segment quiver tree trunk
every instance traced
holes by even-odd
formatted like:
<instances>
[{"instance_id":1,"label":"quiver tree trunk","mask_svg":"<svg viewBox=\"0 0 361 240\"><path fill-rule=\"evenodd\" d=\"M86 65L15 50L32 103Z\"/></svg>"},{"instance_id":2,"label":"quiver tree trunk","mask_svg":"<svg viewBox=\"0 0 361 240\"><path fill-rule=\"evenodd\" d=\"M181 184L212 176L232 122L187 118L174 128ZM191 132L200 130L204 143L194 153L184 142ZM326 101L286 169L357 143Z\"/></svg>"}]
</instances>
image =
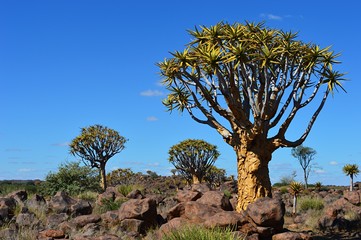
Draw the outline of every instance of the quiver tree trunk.
<instances>
[{"instance_id":1,"label":"quiver tree trunk","mask_svg":"<svg viewBox=\"0 0 361 240\"><path fill-rule=\"evenodd\" d=\"M200 178L196 175L194 174L192 175L192 179L193 183L192 181L193 184L197 184L201 183L201 179L198 179Z\"/></svg>"},{"instance_id":2,"label":"quiver tree trunk","mask_svg":"<svg viewBox=\"0 0 361 240\"><path fill-rule=\"evenodd\" d=\"M100 184L103 191L105 191L107 187L106 178L106 176L105 163L100 163L99 169L100 175L100 182L101 180Z\"/></svg>"},{"instance_id":3,"label":"quiver tree trunk","mask_svg":"<svg viewBox=\"0 0 361 240\"><path fill-rule=\"evenodd\" d=\"M244 146L242 147L236 148L237 158L238 182L238 201L236 210L239 212L246 209L249 203L253 202L257 199L263 197L272 197L271 188L271 184L269 174L268 164L271 159L272 151L267 149L266 145L260 144L262 145L257 144L248 148Z\"/></svg>"}]
</instances>

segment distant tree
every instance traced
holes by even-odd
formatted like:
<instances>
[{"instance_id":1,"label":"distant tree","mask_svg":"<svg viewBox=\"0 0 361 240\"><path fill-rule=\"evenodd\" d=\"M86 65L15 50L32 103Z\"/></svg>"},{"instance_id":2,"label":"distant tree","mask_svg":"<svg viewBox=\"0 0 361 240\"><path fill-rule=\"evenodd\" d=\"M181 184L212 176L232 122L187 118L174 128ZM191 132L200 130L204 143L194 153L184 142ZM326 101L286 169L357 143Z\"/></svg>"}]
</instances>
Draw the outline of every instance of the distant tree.
<instances>
[{"instance_id":1,"label":"distant tree","mask_svg":"<svg viewBox=\"0 0 361 240\"><path fill-rule=\"evenodd\" d=\"M343 89L341 84L344 74L335 69L339 54L332 52L329 47L322 48L318 45L298 40L296 33L266 27L261 23L238 23L230 24L221 22L213 26L204 26L188 31L192 38L184 50L172 52L170 57L159 63L160 73L164 78L162 82L170 92L163 103L169 111L178 110L182 112L187 111L192 119L201 124L207 125L219 133L225 142L230 145L237 155L238 185L238 196L237 211L245 210L248 204L253 202L258 198L272 195L268 164L271 160L273 152L281 147L295 147L303 143L309 134L327 99L338 86ZM295 119L312 101L316 107L301 135L294 139L290 139L286 137Z\"/></svg>"},{"instance_id":2,"label":"distant tree","mask_svg":"<svg viewBox=\"0 0 361 240\"><path fill-rule=\"evenodd\" d=\"M203 179L211 185L214 186L218 186L222 184L225 181L226 177L226 171L225 169L217 168L216 166L212 166L208 171Z\"/></svg>"},{"instance_id":3,"label":"distant tree","mask_svg":"<svg viewBox=\"0 0 361 240\"><path fill-rule=\"evenodd\" d=\"M322 187L322 183L318 181L318 182L315 183L315 189L318 191L320 191Z\"/></svg>"},{"instance_id":4,"label":"distant tree","mask_svg":"<svg viewBox=\"0 0 361 240\"><path fill-rule=\"evenodd\" d=\"M290 186L290 191L293 196L293 214L296 214L297 210L297 200L298 194L302 192L303 188L303 184L299 182L294 181L290 183L289 188Z\"/></svg>"},{"instance_id":5,"label":"distant tree","mask_svg":"<svg viewBox=\"0 0 361 240\"><path fill-rule=\"evenodd\" d=\"M129 168L123 168L125 169L120 168L118 169L116 169L107 174L107 183L112 186L119 185L126 185L131 184L133 183L133 179L136 174Z\"/></svg>"},{"instance_id":6,"label":"distant tree","mask_svg":"<svg viewBox=\"0 0 361 240\"><path fill-rule=\"evenodd\" d=\"M110 158L122 151L127 140L116 131L112 129L99 125L93 125L93 126L82 128L81 133L79 136L72 140L70 144L70 153L81 158L85 164L89 164L93 168L98 168L99 170L101 181L101 186L104 191L107 187L106 176L106 172L105 168L106 164Z\"/></svg>"},{"instance_id":7,"label":"distant tree","mask_svg":"<svg viewBox=\"0 0 361 240\"><path fill-rule=\"evenodd\" d=\"M177 169L172 169L170 170L173 176L175 176L177 172Z\"/></svg>"},{"instance_id":8,"label":"distant tree","mask_svg":"<svg viewBox=\"0 0 361 240\"><path fill-rule=\"evenodd\" d=\"M146 171L146 173L152 178L156 178L160 176L155 172L150 170L148 170Z\"/></svg>"},{"instance_id":9,"label":"distant tree","mask_svg":"<svg viewBox=\"0 0 361 240\"><path fill-rule=\"evenodd\" d=\"M208 143L202 140L187 139L171 147L169 151L169 160L174 166L182 176L189 180L192 179L192 183L200 183L203 179L214 163L220 155L218 151L216 146Z\"/></svg>"},{"instance_id":10,"label":"distant tree","mask_svg":"<svg viewBox=\"0 0 361 240\"><path fill-rule=\"evenodd\" d=\"M293 171L290 175L282 176L280 180L280 185L283 186L287 186L291 184L291 182L294 182L297 175L296 171Z\"/></svg>"},{"instance_id":11,"label":"distant tree","mask_svg":"<svg viewBox=\"0 0 361 240\"><path fill-rule=\"evenodd\" d=\"M357 164L347 164L343 167L342 171L343 169L343 172L347 175L345 176L350 176L350 191L353 191L353 180L354 176L356 176L358 175L360 171Z\"/></svg>"},{"instance_id":12,"label":"distant tree","mask_svg":"<svg viewBox=\"0 0 361 240\"><path fill-rule=\"evenodd\" d=\"M45 178L45 181L40 184L40 190L41 194L52 196L59 191L64 191L71 195L76 195L83 192L88 191L100 191L99 182L99 175L97 171L89 166L81 166L79 162L68 162L60 164L57 172L49 172Z\"/></svg>"},{"instance_id":13,"label":"distant tree","mask_svg":"<svg viewBox=\"0 0 361 240\"><path fill-rule=\"evenodd\" d=\"M315 156L317 152L313 149L309 147L306 147L302 145L296 147L291 150L292 156L298 159L299 163L301 166L303 170L305 185L305 189L308 189L308 181L309 175L311 171L312 167L311 163L314 159Z\"/></svg>"}]
</instances>

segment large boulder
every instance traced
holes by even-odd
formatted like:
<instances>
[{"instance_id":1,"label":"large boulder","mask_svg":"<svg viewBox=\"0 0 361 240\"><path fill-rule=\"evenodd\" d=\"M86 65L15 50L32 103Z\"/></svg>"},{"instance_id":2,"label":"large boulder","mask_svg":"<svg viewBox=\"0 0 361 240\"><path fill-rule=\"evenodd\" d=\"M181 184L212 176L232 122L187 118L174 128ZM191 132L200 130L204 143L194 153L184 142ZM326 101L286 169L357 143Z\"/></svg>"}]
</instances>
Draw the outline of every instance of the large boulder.
<instances>
[{"instance_id":1,"label":"large boulder","mask_svg":"<svg viewBox=\"0 0 361 240\"><path fill-rule=\"evenodd\" d=\"M206 219L202 226L204 226L208 228L229 228L233 230L239 229L238 228L238 227L246 223L247 223L247 218L244 214L235 212L233 211L224 211L216 213L214 215Z\"/></svg>"},{"instance_id":2,"label":"large boulder","mask_svg":"<svg viewBox=\"0 0 361 240\"><path fill-rule=\"evenodd\" d=\"M49 212L50 211L56 213L65 213L70 214L70 209L72 204L73 205L77 203L77 201L70 197L66 192L62 191L58 192L57 192L55 196L52 197L48 203Z\"/></svg>"},{"instance_id":3,"label":"large boulder","mask_svg":"<svg viewBox=\"0 0 361 240\"><path fill-rule=\"evenodd\" d=\"M358 206L361 204L361 200L360 196L361 190L356 190L358 191L345 191L343 197L349 201L351 203L355 205L359 205Z\"/></svg>"},{"instance_id":4,"label":"large boulder","mask_svg":"<svg viewBox=\"0 0 361 240\"><path fill-rule=\"evenodd\" d=\"M155 226L157 223L157 214L156 203L154 199L144 198L146 199L131 199L128 201L122 204L119 210L119 220L121 221L125 219L134 219L143 220L146 224L146 228Z\"/></svg>"},{"instance_id":5,"label":"large boulder","mask_svg":"<svg viewBox=\"0 0 361 240\"><path fill-rule=\"evenodd\" d=\"M202 193L197 191L187 190L179 190L174 198L176 201L181 202L195 201L201 197L202 195Z\"/></svg>"},{"instance_id":6,"label":"large boulder","mask_svg":"<svg viewBox=\"0 0 361 240\"><path fill-rule=\"evenodd\" d=\"M207 191L209 192L205 192L202 197L197 200L197 202L208 205L216 207L222 209L226 211L232 211L233 209L228 197L226 197L224 193L219 191Z\"/></svg>"},{"instance_id":7,"label":"large boulder","mask_svg":"<svg viewBox=\"0 0 361 240\"><path fill-rule=\"evenodd\" d=\"M257 199L254 203L249 204L246 211L249 217L250 221L254 223L258 226L265 227L271 227L277 230L282 230L284 222L285 206L283 202L279 199L266 197Z\"/></svg>"},{"instance_id":8,"label":"large boulder","mask_svg":"<svg viewBox=\"0 0 361 240\"><path fill-rule=\"evenodd\" d=\"M79 200L79 201L72 205L70 207L71 216L74 217L80 216L83 215L88 215L92 213L93 209L93 208L89 202L84 200Z\"/></svg>"},{"instance_id":9,"label":"large boulder","mask_svg":"<svg viewBox=\"0 0 361 240\"><path fill-rule=\"evenodd\" d=\"M308 240L312 239L309 235L305 233L289 232L282 232L284 233L279 233L272 236L272 240Z\"/></svg>"}]
</instances>

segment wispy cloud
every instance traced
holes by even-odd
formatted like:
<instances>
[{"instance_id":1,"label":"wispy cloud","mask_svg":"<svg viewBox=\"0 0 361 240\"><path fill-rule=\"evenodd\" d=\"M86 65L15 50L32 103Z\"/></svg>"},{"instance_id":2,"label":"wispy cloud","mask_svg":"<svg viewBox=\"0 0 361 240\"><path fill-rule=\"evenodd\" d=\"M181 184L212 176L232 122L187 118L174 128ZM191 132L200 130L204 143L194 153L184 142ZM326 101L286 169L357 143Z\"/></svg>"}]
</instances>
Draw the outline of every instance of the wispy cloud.
<instances>
[{"instance_id":1,"label":"wispy cloud","mask_svg":"<svg viewBox=\"0 0 361 240\"><path fill-rule=\"evenodd\" d=\"M158 118L154 116L150 116L145 119L148 121L153 122L154 121L158 121Z\"/></svg>"},{"instance_id":2,"label":"wispy cloud","mask_svg":"<svg viewBox=\"0 0 361 240\"><path fill-rule=\"evenodd\" d=\"M4 150L7 152L27 152L31 150L29 149L15 148L9 148Z\"/></svg>"},{"instance_id":3,"label":"wispy cloud","mask_svg":"<svg viewBox=\"0 0 361 240\"><path fill-rule=\"evenodd\" d=\"M63 142L61 143L57 143L51 144L52 146L65 147L65 146L68 147L69 146L69 142Z\"/></svg>"},{"instance_id":4,"label":"wispy cloud","mask_svg":"<svg viewBox=\"0 0 361 240\"><path fill-rule=\"evenodd\" d=\"M259 15L263 18L266 18L270 20L276 20L280 21L283 20L283 16L282 18L281 16L268 13L267 14L263 13Z\"/></svg>"},{"instance_id":5,"label":"wispy cloud","mask_svg":"<svg viewBox=\"0 0 361 240\"><path fill-rule=\"evenodd\" d=\"M316 172L314 173L321 174L326 173L326 171L322 169L317 169L313 171Z\"/></svg>"},{"instance_id":6,"label":"wispy cloud","mask_svg":"<svg viewBox=\"0 0 361 240\"><path fill-rule=\"evenodd\" d=\"M150 97L157 96L162 96L163 94L164 93L158 90L149 90L151 89L144 91L139 94L142 96Z\"/></svg>"},{"instance_id":7,"label":"wispy cloud","mask_svg":"<svg viewBox=\"0 0 361 240\"><path fill-rule=\"evenodd\" d=\"M19 171L17 172L30 172L35 170L28 168L21 168L17 170Z\"/></svg>"},{"instance_id":8,"label":"wispy cloud","mask_svg":"<svg viewBox=\"0 0 361 240\"><path fill-rule=\"evenodd\" d=\"M329 162L330 165L338 165L338 162L334 161Z\"/></svg>"}]
</instances>

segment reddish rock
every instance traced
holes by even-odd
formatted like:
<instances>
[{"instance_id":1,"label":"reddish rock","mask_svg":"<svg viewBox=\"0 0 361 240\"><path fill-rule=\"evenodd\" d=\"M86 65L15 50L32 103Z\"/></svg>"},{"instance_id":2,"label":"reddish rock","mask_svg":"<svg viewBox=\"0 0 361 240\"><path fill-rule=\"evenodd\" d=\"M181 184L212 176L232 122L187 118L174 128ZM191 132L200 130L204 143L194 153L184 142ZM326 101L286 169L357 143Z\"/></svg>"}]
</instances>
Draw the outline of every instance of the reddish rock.
<instances>
[{"instance_id":1,"label":"reddish rock","mask_svg":"<svg viewBox=\"0 0 361 240\"><path fill-rule=\"evenodd\" d=\"M93 208L89 202L84 200L79 200L78 202L70 206L70 210L72 218L73 217L75 217L83 215L88 215L92 213L93 209Z\"/></svg>"},{"instance_id":2,"label":"reddish rock","mask_svg":"<svg viewBox=\"0 0 361 240\"><path fill-rule=\"evenodd\" d=\"M40 232L39 233L38 237L41 238L63 238L65 237L65 233L62 230L48 229Z\"/></svg>"},{"instance_id":3,"label":"reddish rock","mask_svg":"<svg viewBox=\"0 0 361 240\"><path fill-rule=\"evenodd\" d=\"M133 219L125 219L120 222L120 227L124 230L128 232L132 232L145 233L146 230L144 221L143 220Z\"/></svg>"},{"instance_id":4,"label":"reddish rock","mask_svg":"<svg viewBox=\"0 0 361 240\"><path fill-rule=\"evenodd\" d=\"M202 197L197 200L197 202L208 205L223 209L223 210L227 211L231 211L234 209L233 208L228 198L228 197L225 196L223 192L217 191L208 191L210 192L205 192Z\"/></svg>"},{"instance_id":5,"label":"reddish rock","mask_svg":"<svg viewBox=\"0 0 361 240\"><path fill-rule=\"evenodd\" d=\"M143 199L144 197L141 192L140 190L136 189L127 194L126 198L133 199Z\"/></svg>"},{"instance_id":6,"label":"reddish rock","mask_svg":"<svg viewBox=\"0 0 361 240\"><path fill-rule=\"evenodd\" d=\"M272 236L272 240L308 240L312 239L309 235L304 233L289 232L285 232L283 233L279 233Z\"/></svg>"},{"instance_id":7,"label":"reddish rock","mask_svg":"<svg viewBox=\"0 0 361 240\"><path fill-rule=\"evenodd\" d=\"M68 215L65 213L62 213L58 214L52 214L47 217L46 222L46 226L49 228L57 228L58 225L63 222L68 220Z\"/></svg>"},{"instance_id":8,"label":"reddish rock","mask_svg":"<svg viewBox=\"0 0 361 240\"><path fill-rule=\"evenodd\" d=\"M202 195L201 193L197 191L185 190L179 190L174 198L176 201L181 202L195 201L201 197Z\"/></svg>"},{"instance_id":9,"label":"reddish rock","mask_svg":"<svg viewBox=\"0 0 361 240\"><path fill-rule=\"evenodd\" d=\"M162 239L162 235L163 236L170 233L171 232L180 229L188 224L190 222L183 218L174 218L169 221L161 226L158 231L159 235L159 239Z\"/></svg>"},{"instance_id":10,"label":"reddish rock","mask_svg":"<svg viewBox=\"0 0 361 240\"><path fill-rule=\"evenodd\" d=\"M108 211L100 216L104 224L108 226L113 226L117 225L120 221L119 216L119 210L116 210L112 211Z\"/></svg>"},{"instance_id":11,"label":"reddish rock","mask_svg":"<svg viewBox=\"0 0 361 240\"><path fill-rule=\"evenodd\" d=\"M358 207L361 203L360 195L361 191L359 190L355 191L349 192L351 191L345 191L343 197L348 200L348 201L354 205L358 205Z\"/></svg>"},{"instance_id":12,"label":"reddish rock","mask_svg":"<svg viewBox=\"0 0 361 240\"><path fill-rule=\"evenodd\" d=\"M28 196L26 191L24 190L19 190L8 194L7 197L15 199L19 204L23 204L27 199Z\"/></svg>"},{"instance_id":13,"label":"reddish rock","mask_svg":"<svg viewBox=\"0 0 361 240\"><path fill-rule=\"evenodd\" d=\"M194 184L191 186L191 190L194 191L201 192L199 193L204 193L210 191L211 189L208 184L204 183L200 183L202 184Z\"/></svg>"},{"instance_id":14,"label":"reddish rock","mask_svg":"<svg viewBox=\"0 0 361 240\"><path fill-rule=\"evenodd\" d=\"M249 204L246 211L251 221L253 221L256 225L264 227L271 227L277 230L282 230L284 222L285 206L283 202L279 199L275 199L266 197L257 199L254 203Z\"/></svg>"},{"instance_id":15,"label":"reddish rock","mask_svg":"<svg viewBox=\"0 0 361 240\"><path fill-rule=\"evenodd\" d=\"M223 210L220 209L212 206L207 205L197 202L192 201L190 202L185 203L184 207L185 207L184 211L184 215L182 217L194 222L201 223L205 221L210 218L210 217Z\"/></svg>"},{"instance_id":16,"label":"reddish rock","mask_svg":"<svg viewBox=\"0 0 361 240\"><path fill-rule=\"evenodd\" d=\"M74 224L75 227L80 228L81 228L90 223L96 223L100 221L101 219L99 215L91 214L93 215L87 215L79 216L73 219L72 219L71 223Z\"/></svg>"},{"instance_id":17,"label":"reddish rock","mask_svg":"<svg viewBox=\"0 0 361 240\"><path fill-rule=\"evenodd\" d=\"M247 218L241 213L239 213L231 211L223 211L218 213L217 213L205 220L206 221L202 224L206 227L209 228L216 228L214 227L221 228L229 228L234 230L236 229L240 226L246 223L247 223Z\"/></svg>"},{"instance_id":18,"label":"reddish rock","mask_svg":"<svg viewBox=\"0 0 361 240\"><path fill-rule=\"evenodd\" d=\"M52 212L59 213L70 213L70 209L71 205L75 204L78 202L72 198L65 192L61 191L62 192L57 192L55 196L54 195L48 203L48 207Z\"/></svg>"},{"instance_id":19,"label":"reddish rock","mask_svg":"<svg viewBox=\"0 0 361 240\"><path fill-rule=\"evenodd\" d=\"M154 199L151 199L147 198L145 199L132 199L122 204L119 210L119 220L121 221L125 219L137 219L142 220L146 223L147 227L155 226L157 222L157 214L156 203Z\"/></svg>"}]
</instances>

